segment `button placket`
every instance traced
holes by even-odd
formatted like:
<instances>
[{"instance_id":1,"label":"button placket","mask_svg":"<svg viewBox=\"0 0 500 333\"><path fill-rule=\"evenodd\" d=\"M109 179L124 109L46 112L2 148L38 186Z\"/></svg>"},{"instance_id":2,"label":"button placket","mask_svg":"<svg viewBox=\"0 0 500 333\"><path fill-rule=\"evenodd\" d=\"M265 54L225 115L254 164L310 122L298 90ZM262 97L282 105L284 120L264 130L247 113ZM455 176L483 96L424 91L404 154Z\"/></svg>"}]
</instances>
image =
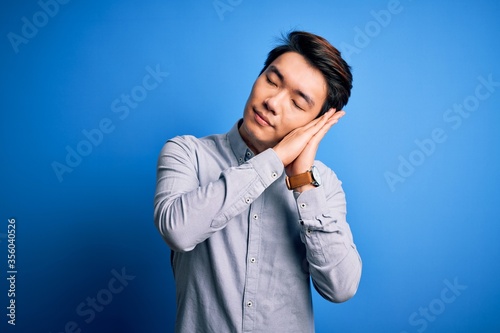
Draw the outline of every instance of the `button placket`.
<instances>
[{"instance_id":1,"label":"button placket","mask_svg":"<svg viewBox=\"0 0 500 333\"><path fill-rule=\"evenodd\" d=\"M262 205L265 200L263 197L265 194L255 198L251 198L251 204L248 219L248 234L247 257L245 289L244 296L243 327L243 331L251 331L255 322L256 311L257 307L258 297L257 293L259 280L259 265L258 263L261 232L261 228L262 218L261 213L263 208Z\"/></svg>"}]
</instances>

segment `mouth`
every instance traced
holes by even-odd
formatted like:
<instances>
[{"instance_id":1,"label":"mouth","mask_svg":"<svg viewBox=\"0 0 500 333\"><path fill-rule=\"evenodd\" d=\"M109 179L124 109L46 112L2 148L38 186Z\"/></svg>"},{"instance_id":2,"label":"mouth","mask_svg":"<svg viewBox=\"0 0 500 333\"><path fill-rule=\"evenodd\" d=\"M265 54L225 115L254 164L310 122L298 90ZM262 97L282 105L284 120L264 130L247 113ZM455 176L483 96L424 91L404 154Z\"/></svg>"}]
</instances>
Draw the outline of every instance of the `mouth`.
<instances>
[{"instance_id":1,"label":"mouth","mask_svg":"<svg viewBox=\"0 0 500 333\"><path fill-rule=\"evenodd\" d=\"M257 123L258 123L262 126L272 126L267 117L266 117L262 114L253 108L254 113L254 117Z\"/></svg>"}]
</instances>

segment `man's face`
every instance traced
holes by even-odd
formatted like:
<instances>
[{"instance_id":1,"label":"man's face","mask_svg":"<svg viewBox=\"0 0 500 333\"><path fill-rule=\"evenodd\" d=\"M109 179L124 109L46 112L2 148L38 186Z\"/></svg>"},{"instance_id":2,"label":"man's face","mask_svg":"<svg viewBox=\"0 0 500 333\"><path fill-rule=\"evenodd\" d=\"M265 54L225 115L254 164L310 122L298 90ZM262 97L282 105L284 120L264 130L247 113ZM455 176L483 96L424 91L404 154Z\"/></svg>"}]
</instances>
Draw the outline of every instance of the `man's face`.
<instances>
[{"instance_id":1,"label":"man's face","mask_svg":"<svg viewBox=\"0 0 500 333\"><path fill-rule=\"evenodd\" d=\"M326 82L321 72L307 63L303 56L294 52L287 52L275 59L257 79L254 84L244 110L243 121L239 130L242 137L246 143L255 153L259 153L268 148L272 148L285 137L288 133L297 128L305 125L317 117L327 96L327 87Z\"/></svg>"}]
</instances>

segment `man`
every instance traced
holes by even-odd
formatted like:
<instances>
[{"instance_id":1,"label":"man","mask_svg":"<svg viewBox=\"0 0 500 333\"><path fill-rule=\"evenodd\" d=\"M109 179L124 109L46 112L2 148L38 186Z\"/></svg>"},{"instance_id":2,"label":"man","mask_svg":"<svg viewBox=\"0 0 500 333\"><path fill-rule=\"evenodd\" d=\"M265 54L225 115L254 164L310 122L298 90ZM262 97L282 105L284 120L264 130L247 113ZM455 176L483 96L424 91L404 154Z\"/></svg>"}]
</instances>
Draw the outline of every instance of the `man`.
<instances>
[{"instance_id":1,"label":"man","mask_svg":"<svg viewBox=\"0 0 500 333\"><path fill-rule=\"evenodd\" d=\"M175 137L165 144L159 157L155 201L155 224L172 251L171 261L176 284L177 306L176 332L268 332L314 332L310 279L316 289L324 298L333 302L343 302L355 295L361 275L361 263L346 218L346 205L341 183L333 172L315 158L319 143L327 132L345 114L341 110L349 98L352 85L350 69L337 50L321 37L305 32L296 31L288 34L283 43L270 52L261 73L255 82L245 107L243 118L226 134L197 138L190 136Z\"/></svg>"}]
</instances>

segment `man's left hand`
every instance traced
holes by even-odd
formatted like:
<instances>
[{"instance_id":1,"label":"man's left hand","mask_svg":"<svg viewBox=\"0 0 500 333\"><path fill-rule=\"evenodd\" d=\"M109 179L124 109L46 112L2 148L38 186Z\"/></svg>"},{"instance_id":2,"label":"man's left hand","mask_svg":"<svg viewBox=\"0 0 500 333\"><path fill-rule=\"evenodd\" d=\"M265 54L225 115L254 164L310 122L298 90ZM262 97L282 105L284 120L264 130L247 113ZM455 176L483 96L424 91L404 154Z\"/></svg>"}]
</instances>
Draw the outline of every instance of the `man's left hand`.
<instances>
[{"instance_id":1,"label":"man's left hand","mask_svg":"<svg viewBox=\"0 0 500 333\"><path fill-rule=\"evenodd\" d=\"M320 142L333 125L337 123L346 113L342 110L337 112L333 109L331 109L321 117L314 120L302 127L296 129L292 131L277 144L274 149L283 162L285 167L286 175L291 176L303 173L310 169L314 162L317 150ZM297 189L299 191L306 190L313 187L311 185L307 185Z\"/></svg>"}]
</instances>

